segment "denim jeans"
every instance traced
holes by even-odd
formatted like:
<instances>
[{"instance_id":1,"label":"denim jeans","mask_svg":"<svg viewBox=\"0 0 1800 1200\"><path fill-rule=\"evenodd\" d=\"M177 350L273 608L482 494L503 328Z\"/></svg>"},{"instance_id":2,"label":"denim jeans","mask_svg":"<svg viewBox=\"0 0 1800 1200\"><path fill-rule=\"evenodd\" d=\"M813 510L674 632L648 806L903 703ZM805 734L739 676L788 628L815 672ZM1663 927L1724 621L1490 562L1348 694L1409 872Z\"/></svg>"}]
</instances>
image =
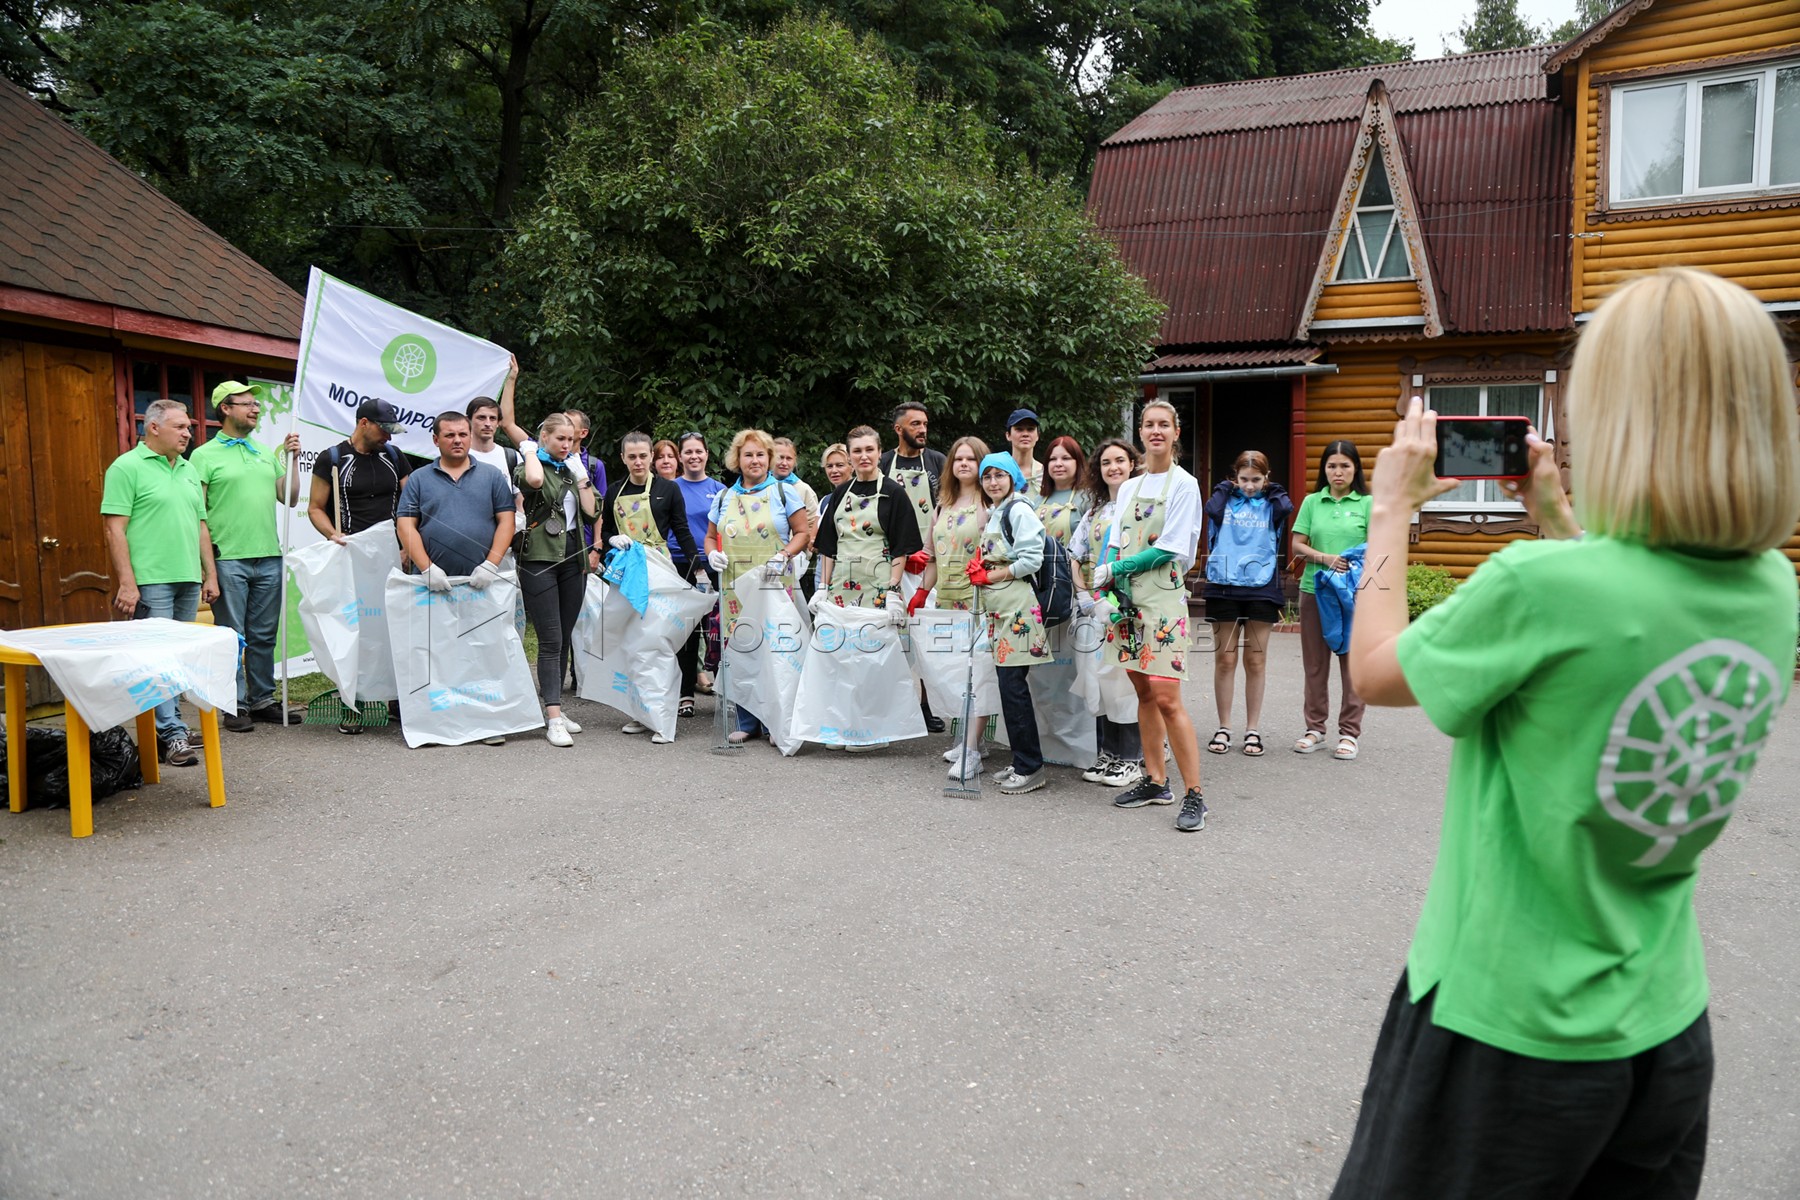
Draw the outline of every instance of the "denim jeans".
<instances>
[{"instance_id":1,"label":"denim jeans","mask_svg":"<svg viewBox=\"0 0 1800 1200\"><path fill-rule=\"evenodd\" d=\"M1003 719L1013 755L1013 769L1016 775L1030 776L1043 768L1039 734L1028 679L1029 667L1021 666L1011 667L1001 666L996 668Z\"/></svg>"},{"instance_id":2,"label":"denim jeans","mask_svg":"<svg viewBox=\"0 0 1800 1200\"><path fill-rule=\"evenodd\" d=\"M237 631L245 642L238 675L238 713L245 713L275 702L274 653L280 615L282 557L268 557L218 560L217 568L221 596L213 605L216 625Z\"/></svg>"},{"instance_id":3,"label":"denim jeans","mask_svg":"<svg viewBox=\"0 0 1800 1200\"><path fill-rule=\"evenodd\" d=\"M139 584L139 600L134 613L134 619L165 618L191 623L197 614L201 585L196 583ZM155 721L159 741L166 741L177 735L186 738L187 730L179 715L178 698L173 698L155 707Z\"/></svg>"}]
</instances>

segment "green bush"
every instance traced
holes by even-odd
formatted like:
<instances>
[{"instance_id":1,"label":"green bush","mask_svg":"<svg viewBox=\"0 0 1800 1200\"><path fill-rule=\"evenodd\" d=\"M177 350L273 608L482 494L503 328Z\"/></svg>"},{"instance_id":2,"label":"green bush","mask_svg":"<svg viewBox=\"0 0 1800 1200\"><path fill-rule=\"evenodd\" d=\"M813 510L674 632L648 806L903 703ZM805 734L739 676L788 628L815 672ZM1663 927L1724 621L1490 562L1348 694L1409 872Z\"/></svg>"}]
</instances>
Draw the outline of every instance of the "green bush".
<instances>
[{"instance_id":1,"label":"green bush","mask_svg":"<svg viewBox=\"0 0 1800 1200\"><path fill-rule=\"evenodd\" d=\"M1423 613L1450 596L1458 583L1446 569L1419 564L1411 564L1407 571L1407 597L1409 618L1415 620Z\"/></svg>"}]
</instances>

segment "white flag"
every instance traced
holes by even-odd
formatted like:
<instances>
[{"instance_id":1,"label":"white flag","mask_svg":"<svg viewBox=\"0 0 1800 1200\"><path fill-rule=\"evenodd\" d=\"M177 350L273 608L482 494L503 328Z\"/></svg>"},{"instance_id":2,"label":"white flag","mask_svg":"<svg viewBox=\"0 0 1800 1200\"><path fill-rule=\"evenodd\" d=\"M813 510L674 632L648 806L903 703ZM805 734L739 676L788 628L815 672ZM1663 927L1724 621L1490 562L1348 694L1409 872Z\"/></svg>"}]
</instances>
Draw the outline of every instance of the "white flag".
<instances>
[{"instance_id":1,"label":"white flag","mask_svg":"<svg viewBox=\"0 0 1800 1200\"><path fill-rule=\"evenodd\" d=\"M296 381L298 421L335 435L330 442L348 436L355 428L357 406L369 399L386 400L399 411L402 428L392 443L405 453L435 459L431 422L441 411L463 411L472 398L483 395L499 397L511 364L508 350L405 310L315 269L310 270Z\"/></svg>"}]
</instances>

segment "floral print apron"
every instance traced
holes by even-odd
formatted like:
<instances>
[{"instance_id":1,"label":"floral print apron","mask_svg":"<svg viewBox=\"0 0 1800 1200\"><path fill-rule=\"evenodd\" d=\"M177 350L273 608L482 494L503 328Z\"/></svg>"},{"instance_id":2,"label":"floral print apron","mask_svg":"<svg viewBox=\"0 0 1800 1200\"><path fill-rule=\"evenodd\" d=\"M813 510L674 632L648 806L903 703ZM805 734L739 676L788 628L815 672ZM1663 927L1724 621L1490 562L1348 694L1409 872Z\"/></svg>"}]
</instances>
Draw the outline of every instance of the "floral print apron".
<instances>
[{"instance_id":1,"label":"floral print apron","mask_svg":"<svg viewBox=\"0 0 1800 1200\"><path fill-rule=\"evenodd\" d=\"M974 608L974 587L967 578L966 568L979 545L983 516L979 502L972 501L952 507L940 509L933 528L932 551L938 569L936 589L938 608L965 611Z\"/></svg>"},{"instance_id":2,"label":"floral print apron","mask_svg":"<svg viewBox=\"0 0 1800 1200\"><path fill-rule=\"evenodd\" d=\"M628 479L614 500L614 518L619 531L652 551L660 551L667 558L669 553L666 540L661 536L651 511L649 495L651 484L648 479L634 495L626 490L633 486Z\"/></svg>"},{"instance_id":3,"label":"floral print apron","mask_svg":"<svg viewBox=\"0 0 1800 1200\"><path fill-rule=\"evenodd\" d=\"M1046 533L1066 549L1070 542L1088 503L1088 497L1072 490L1057 493L1041 500L1036 507L1036 512L1045 527Z\"/></svg>"},{"instance_id":4,"label":"floral print apron","mask_svg":"<svg viewBox=\"0 0 1800 1200\"><path fill-rule=\"evenodd\" d=\"M1048 634L1033 587L1028 579L1010 579L980 588L979 610L985 617L996 666L1030 666L1051 661ZM1003 532L1004 520L1002 516L999 526L981 536L980 550L984 567L989 570L1011 564Z\"/></svg>"},{"instance_id":5,"label":"floral print apron","mask_svg":"<svg viewBox=\"0 0 1800 1200\"><path fill-rule=\"evenodd\" d=\"M779 492L776 486L769 485L752 492L729 491L720 508L719 532L728 563L721 575L721 602L726 621L721 636L728 641L741 608L733 584L746 573L763 568L782 547L774 509Z\"/></svg>"},{"instance_id":6,"label":"floral print apron","mask_svg":"<svg viewBox=\"0 0 1800 1200\"><path fill-rule=\"evenodd\" d=\"M1159 567L1130 577L1128 586L1137 615L1114 623L1108 631L1108 640L1118 652L1118 660L1130 671L1157 677L1184 678L1188 619L1187 592L1182 580L1179 560L1173 559ZM1175 473L1173 469L1166 472L1160 493L1148 498L1140 491L1131 505L1115 512L1123 546L1119 557L1127 557L1153 547L1154 539L1162 532L1167 513L1167 495Z\"/></svg>"},{"instance_id":7,"label":"floral print apron","mask_svg":"<svg viewBox=\"0 0 1800 1200\"><path fill-rule=\"evenodd\" d=\"M888 475L903 487L918 523L922 544L930 544L933 505L929 472L922 468L904 468L899 465L899 456L897 452L890 462Z\"/></svg>"},{"instance_id":8,"label":"floral print apron","mask_svg":"<svg viewBox=\"0 0 1800 1200\"><path fill-rule=\"evenodd\" d=\"M884 605L892 572L892 559L879 520L879 489L872 495L859 495L847 490L834 508L833 516L838 542L829 594L831 601L842 607L852 606L878 608Z\"/></svg>"}]
</instances>

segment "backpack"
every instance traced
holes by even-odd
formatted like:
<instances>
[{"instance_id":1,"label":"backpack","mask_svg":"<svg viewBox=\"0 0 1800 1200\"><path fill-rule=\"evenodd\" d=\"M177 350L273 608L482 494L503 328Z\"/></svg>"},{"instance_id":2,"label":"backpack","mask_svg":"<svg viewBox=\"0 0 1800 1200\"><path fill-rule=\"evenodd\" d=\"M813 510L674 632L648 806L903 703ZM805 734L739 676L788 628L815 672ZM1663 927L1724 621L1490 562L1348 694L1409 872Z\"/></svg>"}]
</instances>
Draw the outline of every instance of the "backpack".
<instances>
[{"instance_id":1,"label":"backpack","mask_svg":"<svg viewBox=\"0 0 1800 1200\"><path fill-rule=\"evenodd\" d=\"M1046 629L1067 622L1073 611L1073 571L1067 552L1058 541L1046 533L1043 537L1043 562L1030 580ZM1002 522L1009 544L1016 544L1011 514L1013 504L1025 502L1014 496L1003 511Z\"/></svg>"}]
</instances>

